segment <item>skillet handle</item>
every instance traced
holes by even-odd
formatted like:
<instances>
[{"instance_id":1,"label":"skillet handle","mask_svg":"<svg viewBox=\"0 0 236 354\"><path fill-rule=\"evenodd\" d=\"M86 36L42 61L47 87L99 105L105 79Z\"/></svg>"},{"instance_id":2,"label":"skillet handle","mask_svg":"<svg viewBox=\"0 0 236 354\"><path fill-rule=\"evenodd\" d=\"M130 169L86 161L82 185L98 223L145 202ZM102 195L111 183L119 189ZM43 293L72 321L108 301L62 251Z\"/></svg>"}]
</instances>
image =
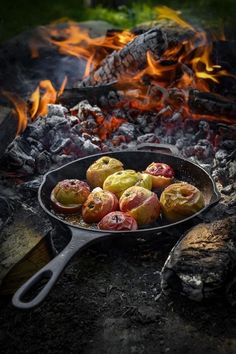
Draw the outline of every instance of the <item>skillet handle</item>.
<instances>
[{"instance_id":1,"label":"skillet handle","mask_svg":"<svg viewBox=\"0 0 236 354\"><path fill-rule=\"evenodd\" d=\"M137 146L137 150L144 150L146 149L152 151L159 150L163 152L169 153L175 155L179 155L179 151L177 147L173 145L169 144L150 143L142 143Z\"/></svg>"},{"instance_id":2,"label":"skillet handle","mask_svg":"<svg viewBox=\"0 0 236 354\"><path fill-rule=\"evenodd\" d=\"M65 267L71 259L77 252L96 239L101 238L106 235L99 233L87 233L86 231L76 230L75 231L71 229L72 233L72 237L70 241L66 247L53 259L35 274L28 280L17 290L12 299L12 302L14 306L20 309L30 309L40 304L46 297L56 282ZM44 278L48 279L46 283L42 285L42 287L39 293L28 301L23 301L23 297L38 283Z\"/></svg>"}]
</instances>

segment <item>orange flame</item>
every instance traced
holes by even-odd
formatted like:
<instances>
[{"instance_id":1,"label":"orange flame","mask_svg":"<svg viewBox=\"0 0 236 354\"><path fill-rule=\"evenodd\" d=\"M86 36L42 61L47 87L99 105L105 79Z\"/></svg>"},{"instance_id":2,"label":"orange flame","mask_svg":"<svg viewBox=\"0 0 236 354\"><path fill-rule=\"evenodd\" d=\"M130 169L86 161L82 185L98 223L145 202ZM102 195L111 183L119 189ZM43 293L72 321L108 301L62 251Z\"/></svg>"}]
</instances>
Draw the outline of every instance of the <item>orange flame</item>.
<instances>
[{"instance_id":1,"label":"orange flame","mask_svg":"<svg viewBox=\"0 0 236 354\"><path fill-rule=\"evenodd\" d=\"M65 88L67 81L67 77L65 77L58 92L57 94L57 92L50 80L44 80L40 82L38 87L36 89L32 94L30 100L32 103L30 111L31 118L34 119L38 116L43 116L47 115L48 109L48 104L52 104L56 102L58 96L60 96L63 92Z\"/></svg>"},{"instance_id":2,"label":"orange flame","mask_svg":"<svg viewBox=\"0 0 236 354\"><path fill-rule=\"evenodd\" d=\"M104 36L93 38L89 35L89 31L80 27L76 23L69 21L66 28L59 28L54 25L51 25L50 28L46 29L46 39L51 43L58 47L58 51L62 54L74 56L78 58L82 58L88 60L85 70L84 77L88 75L92 66L94 67L98 66L102 59L107 55L109 51L114 50L118 50L122 48L136 36L129 31L115 32L109 36ZM35 55L36 50L32 45L32 55L36 56Z\"/></svg>"},{"instance_id":3,"label":"orange flame","mask_svg":"<svg viewBox=\"0 0 236 354\"><path fill-rule=\"evenodd\" d=\"M120 82L131 82L132 88L127 92L125 100L129 103L130 107L143 111L148 110L161 110L165 105L165 95L168 96L165 92L174 87L183 90L186 98L188 95L189 89L193 88L202 91L210 91L210 83L219 83L221 77L229 75L228 72L212 62L212 39L207 36L205 32L197 30L190 24L180 17L180 13L165 6L159 6L154 9L158 19L169 19L175 22L180 26L190 31L191 37L185 38L173 47L167 48L160 59L156 60L150 51L147 52L147 56L146 67L135 74L131 81L131 77L127 74L120 79ZM74 22L69 21L66 25L59 27L55 24L43 29L41 33L45 43L50 43L57 47L58 50L61 54L74 56L78 58L83 58L86 62L83 78L87 77L91 71L96 69L101 63L104 58L114 50L119 50L136 37L130 31L115 32L108 36L103 37L92 38L87 30L80 27ZM50 80L42 80L31 96L31 106L29 112L32 119L40 115L44 117L47 113L47 107L49 103L55 103L57 98L62 94L67 82L66 76L58 93ZM126 120L114 116L108 121L101 117L96 118L99 126L98 133L102 140L105 139ZM16 109L19 115L19 123L18 132L23 131L27 124L26 108L21 101L14 98ZM30 43L33 58L39 56L40 43L36 41L35 43ZM147 88L147 84L155 87L157 91L153 96ZM183 110L188 111L185 99ZM192 115L193 119L197 115ZM118 105L122 105L121 101Z\"/></svg>"},{"instance_id":4,"label":"orange flame","mask_svg":"<svg viewBox=\"0 0 236 354\"><path fill-rule=\"evenodd\" d=\"M18 126L17 130L16 135L18 135L24 131L26 129L28 121L27 118L27 105L23 99L17 95L13 93L4 91L1 93L10 100L13 104L16 112L18 116Z\"/></svg>"}]
</instances>

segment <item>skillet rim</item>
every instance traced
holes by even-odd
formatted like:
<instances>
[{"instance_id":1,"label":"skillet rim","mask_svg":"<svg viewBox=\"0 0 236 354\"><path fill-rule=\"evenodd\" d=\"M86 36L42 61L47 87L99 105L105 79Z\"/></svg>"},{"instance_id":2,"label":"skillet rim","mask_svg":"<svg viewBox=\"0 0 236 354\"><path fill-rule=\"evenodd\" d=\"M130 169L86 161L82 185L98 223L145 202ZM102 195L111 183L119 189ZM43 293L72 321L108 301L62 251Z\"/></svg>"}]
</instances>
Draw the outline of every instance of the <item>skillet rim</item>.
<instances>
[{"instance_id":1,"label":"skillet rim","mask_svg":"<svg viewBox=\"0 0 236 354\"><path fill-rule=\"evenodd\" d=\"M65 225L72 229L94 232L98 234L105 234L103 233L112 234L130 234L158 232L174 227L187 222L194 218L203 213L208 209L218 203L221 198L221 194L218 190L215 182L209 173L202 167L196 163L189 160L176 155L163 152L152 151L148 150L123 150L111 151L90 155L83 157L67 163L63 165L44 174L41 184L38 190L38 199L39 203L42 208L47 214L58 222L60 222ZM58 217L47 208L44 203L41 196L43 187L47 183L47 179L49 175L79 161L85 160L89 158L105 156L111 154L122 153L126 153L128 152L136 152L157 153L166 156L170 156L182 161L189 163L193 165L202 171L210 181L212 186L212 193L211 200L214 198L210 203L196 213L184 219L177 221L177 222L159 226L142 229L132 230L115 231L109 230L101 230L95 229L74 225Z\"/></svg>"}]
</instances>

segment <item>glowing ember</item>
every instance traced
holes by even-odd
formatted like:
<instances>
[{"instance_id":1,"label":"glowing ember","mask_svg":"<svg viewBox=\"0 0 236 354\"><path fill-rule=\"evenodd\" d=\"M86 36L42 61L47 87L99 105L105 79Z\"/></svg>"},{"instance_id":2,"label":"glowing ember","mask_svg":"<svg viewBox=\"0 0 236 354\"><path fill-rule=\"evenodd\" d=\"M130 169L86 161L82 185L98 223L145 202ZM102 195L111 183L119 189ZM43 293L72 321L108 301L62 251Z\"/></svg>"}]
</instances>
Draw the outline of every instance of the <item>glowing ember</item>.
<instances>
[{"instance_id":1,"label":"glowing ember","mask_svg":"<svg viewBox=\"0 0 236 354\"><path fill-rule=\"evenodd\" d=\"M98 133L99 138L103 141L107 139L111 133L115 131L119 128L121 124L125 122L126 120L122 118L120 118L113 116L109 121L105 121L101 116L100 119L97 119L97 123L99 124Z\"/></svg>"}]
</instances>

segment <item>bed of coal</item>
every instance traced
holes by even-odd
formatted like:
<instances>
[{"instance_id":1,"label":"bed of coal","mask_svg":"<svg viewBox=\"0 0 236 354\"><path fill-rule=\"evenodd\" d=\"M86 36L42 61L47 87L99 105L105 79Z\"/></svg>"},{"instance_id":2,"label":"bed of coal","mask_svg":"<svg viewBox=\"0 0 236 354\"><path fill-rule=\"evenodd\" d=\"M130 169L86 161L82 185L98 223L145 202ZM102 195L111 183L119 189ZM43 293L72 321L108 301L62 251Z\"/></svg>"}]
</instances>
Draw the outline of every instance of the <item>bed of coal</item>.
<instances>
[{"instance_id":1,"label":"bed of coal","mask_svg":"<svg viewBox=\"0 0 236 354\"><path fill-rule=\"evenodd\" d=\"M178 84L160 86L146 77L141 86L119 82L120 76L127 78L127 71L122 66L115 78L112 64L130 66L136 58L130 55L139 43L139 63L146 60L146 54L153 50L157 53L153 37L158 39L158 56L172 36L176 26L166 27L162 24L150 30L135 30L124 49L116 48L116 59L111 51L99 69L74 88L73 72L81 80L75 56L69 57L64 53L56 59L61 70L68 73L68 90L59 96L58 102L46 101L48 109L46 114L40 113L40 104L35 108L31 98L24 93L30 103L31 120L14 139L0 135L7 146L1 151L0 168L0 333L1 353L107 353L111 354L142 353L193 353L236 354L236 282L235 278L236 248L236 171L235 80L225 83L224 95L220 96L217 88L211 92L202 92L196 82L186 96L186 88ZM218 204L192 222L160 234L152 234L134 241L131 237L102 241L86 249L72 260L47 298L40 306L29 311L18 311L11 303L11 297L18 287L59 252L68 241L68 234L59 234L39 205L37 197L38 188L45 173L68 162L92 154L120 150L134 150L143 144L170 144L178 148L180 156L191 160L203 167L214 179L222 197ZM44 65L40 65L40 57L34 67L29 60L29 78L25 69L21 73L27 87L24 92L30 92L28 85L45 79L45 58L41 55ZM19 58L15 65L20 71L21 51L31 34L27 33L0 48L0 61L6 54L12 56L13 47L17 41ZM217 42L215 49L220 48L217 57L223 66L229 44ZM11 127L0 115L0 126L10 128L14 137L15 120L11 118ZM236 71L236 55L231 54L227 68ZM53 64L52 46L47 48L47 65ZM135 71L141 70L144 76L150 75L142 64L135 67ZM52 82L56 72L54 68L47 73ZM16 91L22 91L22 83L17 80ZM33 78L32 71L37 67L37 76ZM95 22L92 27L96 29L101 26ZM189 71L184 66L183 77ZM156 99L159 103L154 108L153 103ZM4 89L9 91L9 81ZM45 50L40 43L39 50ZM149 57L149 65L154 63Z\"/></svg>"}]
</instances>

